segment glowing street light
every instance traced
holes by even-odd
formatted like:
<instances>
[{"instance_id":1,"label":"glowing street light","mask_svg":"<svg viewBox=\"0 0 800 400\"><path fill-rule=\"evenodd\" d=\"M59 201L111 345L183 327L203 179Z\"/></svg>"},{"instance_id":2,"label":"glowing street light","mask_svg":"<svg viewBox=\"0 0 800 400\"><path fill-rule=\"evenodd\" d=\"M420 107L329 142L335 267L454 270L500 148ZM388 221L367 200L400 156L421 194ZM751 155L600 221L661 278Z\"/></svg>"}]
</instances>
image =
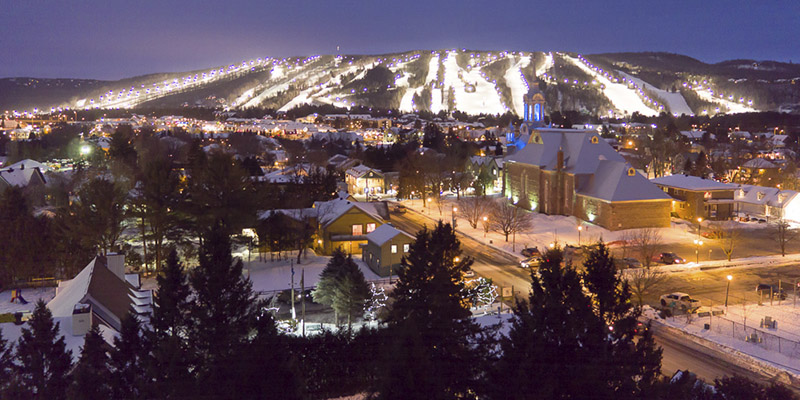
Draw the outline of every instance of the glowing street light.
<instances>
[{"instance_id":1,"label":"glowing street light","mask_svg":"<svg viewBox=\"0 0 800 400\"><path fill-rule=\"evenodd\" d=\"M728 302L728 297L730 285L730 283L732 279L732 275L727 275L727 284L726 291L725 306L727 310Z\"/></svg>"},{"instance_id":2,"label":"glowing street light","mask_svg":"<svg viewBox=\"0 0 800 400\"><path fill-rule=\"evenodd\" d=\"M89 145L85 145L85 144L80 147L80 154L83 156L87 156L91 151L91 149Z\"/></svg>"},{"instance_id":3,"label":"glowing street light","mask_svg":"<svg viewBox=\"0 0 800 400\"><path fill-rule=\"evenodd\" d=\"M703 245L703 241L701 240L696 239L695 238L694 243L696 246L696 264L699 263L699 247Z\"/></svg>"},{"instance_id":4,"label":"glowing street light","mask_svg":"<svg viewBox=\"0 0 800 400\"><path fill-rule=\"evenodd\" d=\"M452 209L451 217L452 221L452 226L455 230L456 224L456 213L458 210L458 208L454 206Z\"/></svg>"},{"instance_id":5,"label":"glowing street light","mask_svg":"<svg viewBox=\"0 0 800 400\"><path fill-rule=\"evenodd\" d=\"M488 235L489 226L488 222L488 218L487 216L483 216L482 218L483 222L484 232L484 238L486 238L487 233Z\"/></svg>"},{"instance_id":6,"label":"glowing street light","mask_svg":"<svg viewBox=\"0 0 800 400\"><path fill-rule=\"evenodd\" d=\"M580 248L581 244L581 238L582 226L578 226L578 245Z\"/></svg>"}]
</instances>

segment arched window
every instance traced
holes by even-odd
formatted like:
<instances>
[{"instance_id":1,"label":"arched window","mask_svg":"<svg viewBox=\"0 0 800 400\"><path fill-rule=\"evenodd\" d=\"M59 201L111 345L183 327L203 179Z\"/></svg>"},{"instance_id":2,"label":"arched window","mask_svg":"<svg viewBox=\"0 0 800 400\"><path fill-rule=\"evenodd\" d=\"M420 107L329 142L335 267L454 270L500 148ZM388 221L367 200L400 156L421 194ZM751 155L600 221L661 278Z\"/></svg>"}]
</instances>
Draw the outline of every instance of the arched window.
<instances>
[{"instance_id":1,"label":"arched window","mask_svg":"<svg viewBox=\"0 0 800 400\"><path fill-rule=\"evenodd\" d=\"M636 172L636 171L633 167L629 167L628 172L627 170L627 175L630 176L635 176Z\"/></svg>"},{"instance_id":2,"label":"arched window","mask_svg":"<svg viewBox=\"0 0 800 400\"><path fill-rule=\"evenodd\" d=\"M592 136L590 140L592 144L597 144L599 141L598 137L596 136Z\"/></svg>"},{"instance_id":3,"label":"arched window","mask_svg":"<svg viewBox=\"0 0 800 400\"><path fill-rule=\"evenodd\" d=\"M541 104L538 103L534 105L534 120L538 122L539 121L541 121Z\"/></svg>"}]
</instances>

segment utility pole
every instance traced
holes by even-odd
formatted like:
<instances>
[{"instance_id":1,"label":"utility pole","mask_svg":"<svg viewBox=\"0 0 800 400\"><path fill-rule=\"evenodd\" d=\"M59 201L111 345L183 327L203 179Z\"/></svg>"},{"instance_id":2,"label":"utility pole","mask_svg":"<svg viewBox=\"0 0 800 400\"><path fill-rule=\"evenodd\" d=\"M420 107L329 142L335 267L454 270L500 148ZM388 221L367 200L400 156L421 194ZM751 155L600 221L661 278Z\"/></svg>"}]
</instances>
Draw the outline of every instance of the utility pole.
<instances>
[{"instance_id":1,"label":"utility pole","mask_svg":"<svg viewBox=\"0 0 800 400\"><path fill-rule=\"evenodd\" d=\"M292 319L295 320L296 318L295 300L294 281L294 274L293 259L294 258L290 257L291 273L291 307Z\"/></svg>"},{"instance_id":2,"label":"utility pole","mask_svg":"<svg viewBox=\"0 0 800 400\"><path fill-rule=\"evenodd\" d=\"M301 309L302 329L302 336L305 337L305 299L304 272L304 266L301 270L301 282L300 280L301 288Z\"/></svg>"}]
</instances>

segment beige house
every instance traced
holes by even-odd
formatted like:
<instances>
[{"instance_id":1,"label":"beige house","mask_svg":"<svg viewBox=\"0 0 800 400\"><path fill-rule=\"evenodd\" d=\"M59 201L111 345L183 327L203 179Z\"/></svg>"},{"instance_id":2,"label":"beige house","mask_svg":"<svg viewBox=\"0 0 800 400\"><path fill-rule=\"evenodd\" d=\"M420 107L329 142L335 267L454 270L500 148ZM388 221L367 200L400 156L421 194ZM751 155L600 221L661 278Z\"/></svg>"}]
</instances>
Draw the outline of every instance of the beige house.
<instances>
[{"instance_id":1,"label":"beige house","mask_svg":"<svg viewBox=\"0 0 800 400\"><path fill-rule=\"evenodd\" d=\"M348 192L354 194L360 195L373 194L380 194L384 193L385 182L383 173L379 170L368 167L364 165L360 165L349 169L345 172L345 181L348 187Z\"/></svg>"},{"instance_id":2,"label":"beige house","mask_svg":"<svg viewBox=\"0 0 800 400\"><path fill-rule=\"evenodd\" d=\"M325 254L331 254L333 250L340 247L347 253L353 254L359 251L360 246L367 243L367 235L374 231L388 220L388 208L384 202L358 202L340 198L325 202L316 202L313 207L317 216L319 224L318 236L319 244Z\"/></svg>"},{"instance_id":3,"label":"beige house","mask_svg":"<svg viewBox=\"0 0 800 400\"><path fill-rule=\"evenodd\" d=\"M409 234L395 228L389 224L384 224L366 236L367 242L363 247L362 254L363 259L374 272L381 276L388 276L396 274L403 258L409 254L411 244L416 240Z\"/></svg>"},{"instance_id":4,"label":"beige house","mask_svg":"<svg viewBox=\"0 0 800 400\"><path fill-rule=\"evenodd\" d=\"M650 180L672 197L672 211L677 217L694 222L699 218L706 220L726 220L733 216L734 208L734 192L737 186L695 176L681 175L669 175Z\"/></svg>"}]
</instances>

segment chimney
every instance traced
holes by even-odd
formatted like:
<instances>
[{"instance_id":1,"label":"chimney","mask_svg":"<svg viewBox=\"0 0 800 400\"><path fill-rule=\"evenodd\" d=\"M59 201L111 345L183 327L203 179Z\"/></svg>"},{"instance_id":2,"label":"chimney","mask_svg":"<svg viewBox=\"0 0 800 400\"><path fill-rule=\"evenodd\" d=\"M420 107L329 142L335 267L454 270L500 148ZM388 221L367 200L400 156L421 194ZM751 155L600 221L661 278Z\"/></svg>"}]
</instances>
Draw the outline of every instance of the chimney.
<instances>
[{"instance_id":1,"label":"chimney","mask_svg":"<svg viewBox=\"0 0 800 400\"><path fill-rule=\"evenodd\" d=\"M72 334L75 336L83 336L90 330L92 323L91 304L76 303L74 307L72 315Z\"/></svg>"},{"instance_id":2,"label":"chimney","mask_svg":"<svg viewBox=\"0 0 800 400\"><path fill-rule=\"evenodd\" d=\"M564 154L562 149L561 148L558 150L557 157L557 171L562 171L564 166Z\"/></svg>"},{"instance_id":3,"label":"chimney","mask_svg":"<svg viewBox=\"0 0 800 400\"><path fill-rule=\"evenodd\" d=\"M107 268L122 280L125 281L125 276L124 255L115 253L108 253L106 257L107 261Z\"/></svg>"}]
</instances>

